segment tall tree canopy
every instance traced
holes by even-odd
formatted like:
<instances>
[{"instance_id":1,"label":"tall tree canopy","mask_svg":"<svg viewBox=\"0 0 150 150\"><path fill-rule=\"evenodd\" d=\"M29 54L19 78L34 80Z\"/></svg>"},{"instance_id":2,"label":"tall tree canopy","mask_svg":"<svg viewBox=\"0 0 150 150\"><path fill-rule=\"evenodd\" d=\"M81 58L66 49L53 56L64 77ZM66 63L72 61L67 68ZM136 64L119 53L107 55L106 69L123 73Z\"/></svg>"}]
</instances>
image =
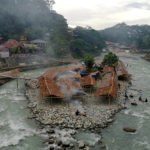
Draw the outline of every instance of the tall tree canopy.
<instances>
[{"instance_id":1,"label":"tall tree canopy","mask_svg":"<svg viewBox=\"0 0 150 150\"><path fill-rule=\"evenodd\" d=\"M103 50L102 49L105 45L105 43L100 33L97 31L91 28L76 27L73 31L73 40L71 42L71 48L72 54L76 57L84 57L84 55L88 53L91 54L95 55L96 54L101 54L99 53Z\"/></svg>"}]
</instances>

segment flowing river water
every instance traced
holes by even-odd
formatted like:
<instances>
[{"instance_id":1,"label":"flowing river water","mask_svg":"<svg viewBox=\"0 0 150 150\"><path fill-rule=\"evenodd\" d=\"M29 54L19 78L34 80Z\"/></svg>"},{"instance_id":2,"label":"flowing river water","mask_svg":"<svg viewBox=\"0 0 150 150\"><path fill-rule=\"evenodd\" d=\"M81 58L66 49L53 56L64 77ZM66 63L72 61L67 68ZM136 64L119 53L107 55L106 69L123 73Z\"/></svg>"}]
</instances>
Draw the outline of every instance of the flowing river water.
<instances>
[{"instance_id":1,"label":"flowing river water","mask_svg":"<svg viewBox=\"0 0 150 150\"><path fill-rule=\"evenodd\" d=\"M150 91L149 93L150 87L150 63L142 59L138 56L125 56L121 57L125 64L128 64L128 70L132 75L132 86L128 89L128 94L133 93L135 96L136 101L141 94L143 98L148 98L149 102L147 103L143 103L138 101L138 106L131 106L130 103L132 99L128 100L126 106L127 104L127 109L122 111L115 116L115 121L107 128L102 130L103 140L104 144L107 146L107 150L150 150L150 132L149 128L150 122ZM44 149L43 139L46 138L40 134L38 130L36 130L37 126L36 122L35 122L26 118L29 116L29 111L26 107L28 102L24 96L24 86L23 81L19 81L19 87L17 90L17 85L15 80L10 82L0 87L0 150L40 150ZM21 74L28 77L37 77L49 69L38 69L40 70L28 71ZM132 134L124 132L123 129L124 127L128 127L137 129L136 133Z\"/></svg>"},{"instance_id":2,"label":"flowing river water","mask_svg":"<svg viewBox=\"0 0 150 150\"><path fill-rule=\"evenodd\" d=\"M16 80L13 80L0 87L0 150L40 150L44 148L43 141L44 137L38 132L37 127L37 123L32 120L27 119L29 115L30 112L27 108L27 100L24 94L25 89L24 85L24 81L19 80L19 87L17 90L17 84ZM24 73L20 73L24 76L29 77L36 77L45 72L48 69L39 69L41 70L28 71Z\"/></svg>"},{"instance_id":3,"label":"flowing river water","mask_svg":"<svg viewBox=\"0 0 150 150\"><path fill-rule=\"evenodd\" d=\"M150 150L150 98L150 62L148 62L142 59L138 56L126 57L125 56L120 58L123 60L125 64L128 64L128 70L132 76L132 85L128 90L128 94L132 93L136 96L133 99L137 100L138 104L138 106L131 106L132 97L131 99L126 101L127 109L122 111L115 116L115 120L113 124L107 128L102 131L103 137L103 141L106 145L107 146L107 150ZM125 127L133 128L137 130L136 133L132 134L123 131L124 126ZM140 102L138 101L138 97L142 95L143 99L148 98L149 102L147 103Z\"/></svg>"}]
</instances>

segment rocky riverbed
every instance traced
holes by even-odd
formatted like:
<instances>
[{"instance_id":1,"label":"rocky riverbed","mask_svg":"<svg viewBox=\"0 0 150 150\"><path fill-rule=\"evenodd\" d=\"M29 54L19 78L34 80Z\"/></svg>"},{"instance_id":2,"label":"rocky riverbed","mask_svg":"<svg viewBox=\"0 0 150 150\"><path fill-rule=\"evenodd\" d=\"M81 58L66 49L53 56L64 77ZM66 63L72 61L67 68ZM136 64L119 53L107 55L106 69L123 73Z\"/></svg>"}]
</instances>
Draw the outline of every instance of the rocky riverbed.
<instances>
[{"instance_id":1,"label":"rocky riverbed","mask_svg":"<svg viewBox=\"0 0 150 150\"><path fill-rule=\"evenodd\" d=\"M101 142L101 138L100 134L101 128L107 127L107 125L113 122L113 118L114 114L121 110L125 108L125 102L126 100L124 96L125 90L127 90L129 85L128 82L120 82L121 86L118 92L118 97L116 100L112 100L110 105L108 104L108 100L100 98L96 98L93 96L87 96L81 99L63 100L57 99L53 100L47 99L40 100L40 93L37 82L36 80L31 80L26 82L26 95L29 101L28 106L31 110L31 116L29 116L29 119L34 119L40 122L40 128L45 130L48 135L47 139L45 142L48 146L49 149L83 149L88 150L96 144ZM91 144L79 140L75 136L80 132L88 132L96 134L99 138ZM76 115L77 110L81 111L81 115Z\"/></svg>"}]
</instances>

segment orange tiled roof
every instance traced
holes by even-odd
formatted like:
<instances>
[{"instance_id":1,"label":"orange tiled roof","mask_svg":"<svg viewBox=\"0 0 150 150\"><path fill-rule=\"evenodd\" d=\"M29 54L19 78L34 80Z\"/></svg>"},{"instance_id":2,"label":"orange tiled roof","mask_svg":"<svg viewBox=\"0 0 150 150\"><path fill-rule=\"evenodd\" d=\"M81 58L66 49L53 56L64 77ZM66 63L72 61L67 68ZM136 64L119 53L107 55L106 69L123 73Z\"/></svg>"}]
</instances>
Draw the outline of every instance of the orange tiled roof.
<instances>
[{"instance_id":1,"label":"orange tiled roof","mask_svg":"<svg viewBox=\"0 0 150 150\"><path fill-rule=\"evenodd\" d=\"M10 48L18 47L20 45L19 42L18 42L15 40L9 40L3 44L5 47Z\"/></svg>"}]
</instances>

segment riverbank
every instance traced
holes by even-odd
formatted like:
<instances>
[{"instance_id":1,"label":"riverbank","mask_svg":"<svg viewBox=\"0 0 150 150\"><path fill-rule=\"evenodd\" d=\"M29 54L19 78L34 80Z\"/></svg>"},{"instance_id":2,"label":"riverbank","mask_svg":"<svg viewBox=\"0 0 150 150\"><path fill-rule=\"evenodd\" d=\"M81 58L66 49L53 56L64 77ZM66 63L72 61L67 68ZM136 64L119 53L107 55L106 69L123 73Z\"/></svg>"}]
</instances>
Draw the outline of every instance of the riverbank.
<instances>
[{"instance_id":1,"label":"riverbank","mask_svg":"<svg viewBox=\"0 0 150 150\"><path fill-rule=\"evenodd\" d=\"M72 63L76 63L80 61L71 57L67 58L66 57L62 58L55 58L44 55L38 56L40 55L34 55L28 56L24 55L22 56L17 56L6 58L0 59L0 72L7 71L14 69L19 69L21 71L25 71L35 69L46 67L56 66L59 65L63 65Z\"/></svg>"},{"instance_id":2,"label":"riverbank","mask_svg":"<svg viewBox=\"0 0 150 150\"><path fill-rule=\"evenodd\" d=\"M150 62L150 54L148 54L143 57L142 58Z\"/></svg>"},{"instance_id":3,"label":"riverbank","mask_svg":"<svg viewBox=\"0 0 150 150\"><path fill-rule=\"evenodd\" d=\"M0 59L0 73L7 72L5 71L10 71L16 69L17 69L21 72L36 69L50 67L55 66L68 65L66 64L76 63L80 61L80 60L75 59L71 58L60 58L62 59L55 58L51 58L47 56L44 55L40 56L32 55L34 56L23 56L13 57L2 59ZM0 77L0 86L13 79L6 77Z\"/></svg>"},{"instance_id":4,"label":"riverbank","mask_svg":"<svg viewBox=\"0 0 150 150\"><path fill-rule=\"evenodd\" d=\"M49 134L48 143L49 147L53 148L55 147L59 148L70 147L71 145L72 149L74 149L81 146L81 142L76 139L75 135L82 131L87 132L89 131L96 134L98 137L101 130L101 129L107 127L112 121L113 123L113 116L119 111L125 108L125 102L126 100L124 96L123 96L129 85L128 82L120 82L121 86L120 90L118 92L118 97L116 100L112 100L110 105L108 104L108 100L104 99L97 98L91 97L88 96L83 99L77 99L66 101L62 101L64 100L57 99L53 102L47 99L48 100L41 100L40 97L40 92L38 88L37 89L38 85L36 80L32 81L32 80L26 83L27 87L26 88L26 95L29 101L28 106L31 109L32 115L28 118L32 119L32 118L40 122L42 128L46 129ZM67 134L66 136L68 140L67 141L62 139L56 138L55 133L57 129L57 132L63 130ZM87 115L82 115L76 116L75 113L77 109L78 109L86 114ZM99 140L91 146L94 146L98 141L99 143L101 138L99 136ZM84 142L83 144L82 142L83 148L85 148L86 147ZM59 140L61 144L59 146L58 141ZM91 145L86 144L90 148ZM70 144L66 144L66 142L68 143Z\"/></svg>"}]
</instances>

